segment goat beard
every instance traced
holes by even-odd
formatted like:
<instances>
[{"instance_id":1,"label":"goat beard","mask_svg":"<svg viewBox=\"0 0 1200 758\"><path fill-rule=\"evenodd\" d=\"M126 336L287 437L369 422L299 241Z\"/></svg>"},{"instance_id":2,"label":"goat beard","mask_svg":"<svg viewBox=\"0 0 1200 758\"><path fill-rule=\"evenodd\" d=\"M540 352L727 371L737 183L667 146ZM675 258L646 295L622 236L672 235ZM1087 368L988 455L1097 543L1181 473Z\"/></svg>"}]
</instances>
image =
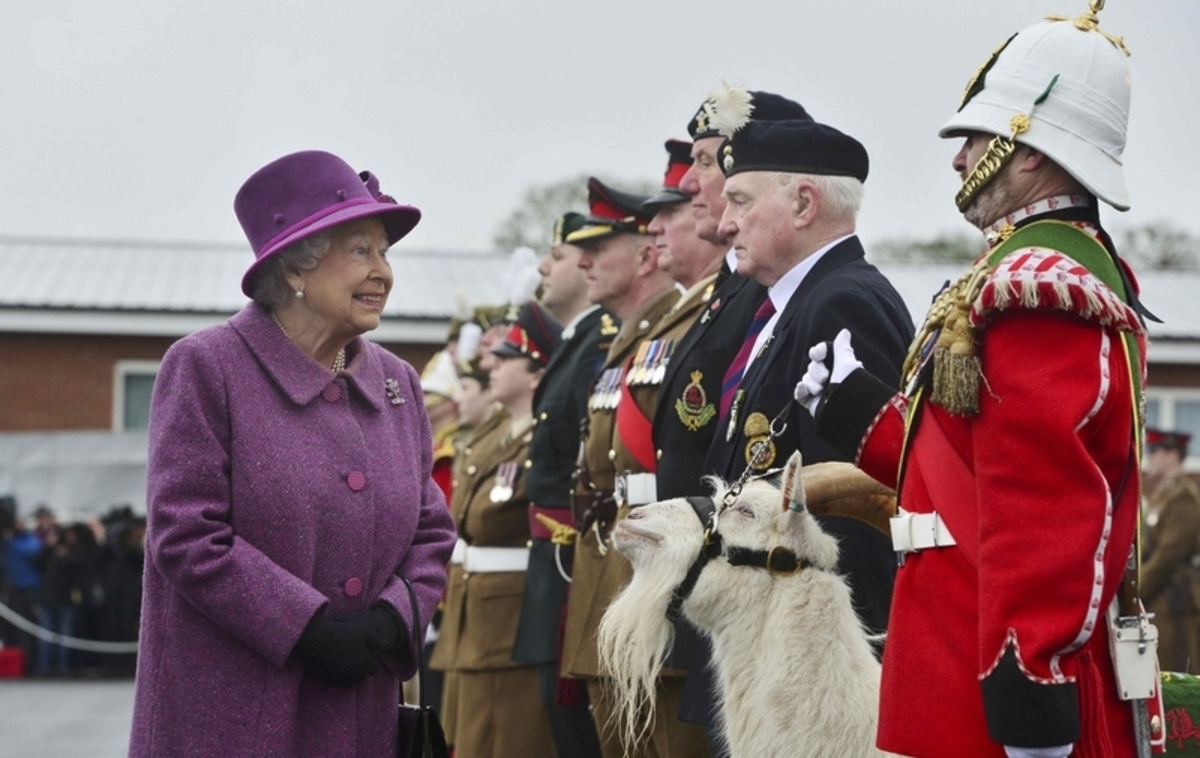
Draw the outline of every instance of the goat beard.
<instances>
[{"instance_id":1,"label":"goat beard","mask_svg":"<svg viewBox=\"0 0 1200 758\"><path fill-rule=\"evenodd\" d=\"M605 695L609 700L615 723L602 726L606 729L614 729L625 747L637 745L651 730L658 677L674 641L674 629L665 614L674 590L684 578L680 573L662 570L667 566L655 565L636 570L630 582L614 599L602 619L598 632L598 651L601 670L606 674Z\"/></svg>"}]
</instances>

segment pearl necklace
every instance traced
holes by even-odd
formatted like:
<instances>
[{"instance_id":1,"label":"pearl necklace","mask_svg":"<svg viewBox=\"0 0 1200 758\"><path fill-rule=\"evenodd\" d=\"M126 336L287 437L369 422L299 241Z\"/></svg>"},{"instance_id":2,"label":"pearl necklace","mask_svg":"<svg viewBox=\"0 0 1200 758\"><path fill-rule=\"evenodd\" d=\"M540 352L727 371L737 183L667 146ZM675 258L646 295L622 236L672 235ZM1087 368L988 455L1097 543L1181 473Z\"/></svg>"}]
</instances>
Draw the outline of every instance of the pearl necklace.
<instances>
[{"instance_id":1,"label":"pearl necklace","mask_svg":"<svg viewBox=\"0 0 1200 758\"><path fill-rule=\"evenodd\" d=\"M344 347L338 351L331 367L332 373L339 374L346 368L346 352ZM280 321L276 313L272 311L271 316L273 320L280 329L283 334L290 339L290 336Z\"/></svg>"}]
</instances>

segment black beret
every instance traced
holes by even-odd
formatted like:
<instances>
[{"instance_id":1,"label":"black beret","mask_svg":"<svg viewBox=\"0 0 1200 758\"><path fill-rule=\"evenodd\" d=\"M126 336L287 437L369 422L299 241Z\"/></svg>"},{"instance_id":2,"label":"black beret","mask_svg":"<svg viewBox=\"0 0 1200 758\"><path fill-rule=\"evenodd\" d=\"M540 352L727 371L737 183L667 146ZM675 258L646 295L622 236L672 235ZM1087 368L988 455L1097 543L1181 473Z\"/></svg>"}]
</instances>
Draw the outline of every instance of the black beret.
<instances>
[{"instance_id":1,"label":"black beret","mask_svg":"<svg viewBox=\"0 0 1200 758\"><path fill-rule=\"evenodd\" d=\"M830 126L813 121L798 120L767 122L752 120L723 142L718 152L718 159L726 177L749 171L770 171L852 177L865 183L869 168L869 159L865 147L855 139Z\"/></svg>"},{"instance_id":2,"label":"black beret","mask_svg":"<svg viewBox=\"0 0 1200 758\"><path fill-rule=\"evenodd\" d=\"M805 108L799 103L774 93L759 91L749 91L751 109L748 118L761 121L802 120L813 120ZM715 103L711 95L702 104L687 126L692 140L723 136L713 124Z\"/></svg>"},{"instance_id":3,"label":"black beret","mask_svg":"<svg viewBox=\"0 0 1200 758\"><path fill-rule=\"evenodd\" d=\"M620 233L646 234L650 219L642 205L648 197L620 191L607 186L592 176L588 181L589 215L585 217L579 229L565 236L565 241L574 244L589 242Z\"/></svg>"}]
</instances>

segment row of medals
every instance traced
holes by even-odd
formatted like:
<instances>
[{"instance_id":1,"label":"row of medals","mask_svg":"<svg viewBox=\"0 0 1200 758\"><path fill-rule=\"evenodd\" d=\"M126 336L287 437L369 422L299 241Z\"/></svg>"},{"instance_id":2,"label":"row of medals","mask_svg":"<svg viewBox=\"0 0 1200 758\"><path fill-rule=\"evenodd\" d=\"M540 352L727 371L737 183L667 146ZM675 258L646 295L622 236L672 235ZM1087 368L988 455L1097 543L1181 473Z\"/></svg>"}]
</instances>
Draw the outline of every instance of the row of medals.
<instances>
[{"instance_id":1,"label":"row of medals","mask_svg":"<svg viewBox=\"0 0 1200 758\"><path fill-rule=\"evenodd\" d=\"M494 503L506 502L512 498L517 477L521 467L520 462L506 462L499 465L494 485L490 491L489 496L490 501Z\"/></svg>"},{"instance_id":2,"label":"row of medals","mask_svg":"<svg viewBox=\"0 0 1200 758\"><path fill-rule=\"evenodd\" d=\"M626 370L621 367L607 368L597 380L588 403L589 410L611 410L618 406L622 393L622 386L648 386L661 384L670 358L676 346L676 340L667 339L645 341L641 344L633 360L628 367L628 381L624 382Z\"/></svg>"}]
</instances>

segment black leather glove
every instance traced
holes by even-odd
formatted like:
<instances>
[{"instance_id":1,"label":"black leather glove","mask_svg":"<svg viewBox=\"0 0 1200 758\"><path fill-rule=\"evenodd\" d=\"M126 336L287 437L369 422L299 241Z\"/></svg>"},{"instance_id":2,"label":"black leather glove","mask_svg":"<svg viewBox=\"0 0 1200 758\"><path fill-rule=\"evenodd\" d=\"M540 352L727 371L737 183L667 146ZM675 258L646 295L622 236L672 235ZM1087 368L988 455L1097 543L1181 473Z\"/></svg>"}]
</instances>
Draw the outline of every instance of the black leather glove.
<instances>
[{"instance_id":1,"label":"black leather glove","mask_svg":"<svg viewBox=\"0 0 1200 758\"><path fill-rule=\"evenodd\" d=\"M330 685L338 687L350 687L377 673L379 668L373 646L377 641L364 625L318 615L311 620L298 640L295 651L303 660L308 671Z\"/></svg>"},{"instance_id":2,"label":"black leather glove","mask_svg":"<svg viewBox=\"0 0 1200 758\"><path fill-rule=\"evenodd\" d=\"M338 617L340 621L361 627L366 634L366 645L374 652L381 653L395 651L406 638L403 619L389 604L378 602L366 610L355 612Z\"/></svg>"}]
</instances>

